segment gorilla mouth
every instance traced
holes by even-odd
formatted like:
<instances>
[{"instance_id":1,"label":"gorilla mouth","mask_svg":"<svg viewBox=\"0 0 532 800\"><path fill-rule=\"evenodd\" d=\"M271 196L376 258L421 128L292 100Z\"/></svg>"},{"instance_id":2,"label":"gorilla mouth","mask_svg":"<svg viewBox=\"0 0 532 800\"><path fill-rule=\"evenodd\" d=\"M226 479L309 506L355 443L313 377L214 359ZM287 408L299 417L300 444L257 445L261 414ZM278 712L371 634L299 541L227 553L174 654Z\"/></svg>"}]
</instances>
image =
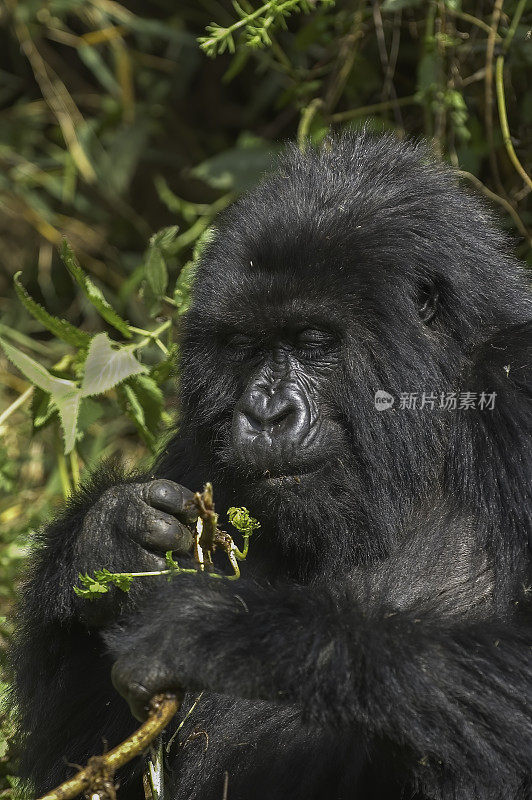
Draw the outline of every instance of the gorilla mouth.
<instances>
[{"instance_id":1,"label":"gorilla mouth","mask_svg":"<svg viewBox=\"0 0 532 800\"><path fill-rule=\"evenodd\" d=\"M315 463L304 466L301 466L295 469L292 465L284 469L268 469L257 472L253 475L254 480L261 483L270 481L275 482L279 482L292 481L296 483L300 482L302 478L306 478L311 477L319 472L322 467L321 463Z\"/></svg>"}]
</instances>

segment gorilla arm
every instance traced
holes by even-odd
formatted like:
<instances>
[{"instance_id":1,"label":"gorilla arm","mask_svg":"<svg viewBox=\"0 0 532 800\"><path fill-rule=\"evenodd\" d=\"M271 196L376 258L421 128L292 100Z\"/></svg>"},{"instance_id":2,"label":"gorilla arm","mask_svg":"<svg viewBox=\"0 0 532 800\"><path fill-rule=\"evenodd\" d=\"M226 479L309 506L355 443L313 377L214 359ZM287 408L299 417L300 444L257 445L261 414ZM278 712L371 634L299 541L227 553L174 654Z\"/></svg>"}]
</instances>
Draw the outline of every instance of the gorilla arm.
<instances>
[{"instance_id":1,"label":"gorilla arm","mask_svg":"<svg viewBox=\"0 0 532 800\"><path fill-rule=\"evenodd\" d=\"M530 619L512 623L480 619L480 614L450 615L449 591L459 597L458 609L472 595L487 595L487 572L448 587L448 573L436 560L434 570L436 584L420 590L421 582L412 574L413 595L394 596L393 568L364 579L362 573L336 587L290 585L267 589L241 579L236 585L203 577L180 576L155 596L147 608L129 626L106 635L113 657L118 659L113 669L113 681L140 719L151 696L162 689L183 687L297 705L304 719L314 724L341 727L360 726L369 733L387 736L422 764L423 781L432 780L445 765L471 785L514 786L529 772L532 747L532 628ZM438 614L438 597L443 612Z\"/></svg>"},{"instance_id":2,"label":"gorilla arm","mask_svg":"<svg viewBox=\"0 0 532 800\"><path fill-rule=\"evenodd\" d=\"M40 536L40 547L33 552L29 576L23 588L18 618L17 640L12 655L16 673L16 702L25 739L22 774L31 780L38 795L48 790L74 771L68 764L85 763L89 756L103 752L106 742L113 747L136 727L125 706L113 690L109 675L111 663L103 645L98 629L134 608L160 582L156 579L137 581L128 595L114 588L93 602L75 597L73 586L78 583L78 573L105 568L116 572L160 569L164 564L164 550L185 551L192 542L192 534L178 518L185 520L184 505L191 492L169 481L137 478L129 482L107 470L71 500L65 514L53 522Z\"/></svg>"}]
</instances>

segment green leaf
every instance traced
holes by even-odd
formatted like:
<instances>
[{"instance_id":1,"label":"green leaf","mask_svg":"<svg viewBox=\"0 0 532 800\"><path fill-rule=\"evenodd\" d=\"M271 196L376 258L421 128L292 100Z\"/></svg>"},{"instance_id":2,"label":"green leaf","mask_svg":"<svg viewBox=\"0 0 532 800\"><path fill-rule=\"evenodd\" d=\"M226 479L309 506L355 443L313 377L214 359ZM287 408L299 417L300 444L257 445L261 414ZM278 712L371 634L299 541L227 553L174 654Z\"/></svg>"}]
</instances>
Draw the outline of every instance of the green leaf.
<instances>
[{"instance_id":1,"label":"green leaf","mask_svg":"<svg viewBox=\"0 0 532 800\"><path fill-rule=\"evenodd\" d=\"M216 225L211 225L199 236L194 246L192 259L194 263L198 262L201 258L205 250L214 239L217 233Z\"/></svg>"},{"instance_id":2,"label":"green leaf","mask_svg":"<svg viewBox=\"0 0 532 800\"><path fill-rule=\"evenodd\" d=\"M179 226L175 225L169 227L163 228L151 237L146 260L146 276L149 288L149 299L151 302L158 301L165 295L168 283L168 275L165 257L166 252L171 246L177 237L179 230Z\"/></svg>"},{"instance_id":3,"label":"green leaf","mask_svg":"<svg viewBox=\"0 0 532 800\"><path fill-rule=\"evenodd\" d=\"M97 595L106 593L109 591L107 582L101 582L92 577L87 574L84 575L79 573L78 578L83 588L76 586L73 587L74 593L78 596L90 600L96 599Z\"/></svg>"},{"instance_id":4,"label":"green leaf","mask_svg":"<svg viewBox=\"0 0 532 800\"><path fill-rule=\"evenodd\" d=\"M212 157L203 162L190 171L192 175L202 180L213 188L220 190L234 190L241 192L255 185L263 174L271 169L274 155L278 150L268 142L255 138L241 136L237 146Z\"/></svg>"},{"instance_id":5,"label":"green leaf","mask_svg":"<svg viewBox=\"0 0 532 800\"><path fill-rule=\"evenodd\" d=\"M58 411L63 431L65 453L69 453L73 449L76 437L78 412L81 398L81 391L74 382L56 377L49 373L43 366L21 351L9 344L4 340L0 339L1 344L8 358L25 376L30 382L45 392L51 395L54 404Z\"/></svg>"},{"instance_id":6,"label":"green leaf","mask_svg":"<svg viewBox=\"0 0 532 800\"><path fill-rule=\"evenodd\" d=\"M83 398L80 408L78 419L78 438L81 439L91 425L99 419L100 419L103 414L103 409L100 403L89 398Z\"/></svg>"},{"instance_id":7,"label":"green leaf","mask_svg":"<svg viewBox=\"0 0 532 800\"><path fill-rule=\"evenodd\" d=\"M181 315L185 313L189 310L192 300L192 288L196 272L196 261L189 261L182 269L178 277L173 294L173 298L176 305L177 314Z\"/></svg>"},{"instance_id":8,"label":"green leaf","mask_svg":"<svg viewBox=\"0 0 532 800\"><path fill-rule=\"evenodd\" d=\"M167 569L174 571L180 570L178 562L174 560L172 551L166 551L165 557L166 559L166 565Z\"/></svg>"},{"instance_id":9,"label":"green leaf","mask_svg":"<svg viewBox=\"0 0 532 800\"><path fill-rule=\"evenodd\" d=\"M155 448L155 438L146 425L146 420L143 407L136 394L133 388L128 382L118 388L119 401L121 405L128 417L132 420L143 439L152 450Z\"/></svg>"},{"instance_id":10,"label":"green leaf","mask_svg":"<svg viewBox=\"0 0 532 800\"><path fill-rule=\"evenodd\" d=\"M91 303L96 309L103 319L104 319L127 338L131 338L132 334L126 321L121 318L108 302L101 291L83 271L76 258L66 239L63 239L61 249L61 257L65 265L74 279L81 288Z\"/></svg>"},{"instance_id":11,"label":"green leaf","mask_svg":"<svg viewBox=\"0 0 532 800\"><path fill-rule=\"evenodd\" d=\"M152 236L150 240L150 245L154 245L160 247L163 251L171 246L177 236L180 228L177 224L173 226L165 227Z\"/></svg>"},{"instance_id":12,"label":"green leaf","mask_svg":"<svg viewBox=\"0 0 532 800\"><path fill-rule=\"evenodd\" d=\"M116 573L113 577L113 584L123 592L128 592L130 589L133 582L133 576L126 574Z\"/></svg>"},{"instance_id":13,"label":"green leaf","mask_svg":"<svg viewBox=\"0 0 532 800\"><path fill-rule=\"evenodd\" d=\"M100 333L92 339L85 363L84 375L80 394L85 397L104 393L133 375L147 372L147 368L140 363L134 355L132 346L118 346L113 344L106 333Z\"/></svg>"},{"instance_id":14,"label":"green leaf","mask_svg":"<svg viewBox=\"0 0 532 800\"><path fill-rule=\"evenodd\" d=\"M91 339L89 334L80 330L66 321L53 316L42 306L31 297L20 281L21 272L17 272L14 277L14 284L17 295L20 301L33 317L57 337L71 345L82 348L88 347Z\"/></svg>"},{"instance_id":15,"label":"green leaf","mask_svg":"<svg viewBox=\"0 0 532 800\"><path fill-rule=\"evenodd\" d=\"M230 524L241 532L250 535L255 530L261 527L260 523L251 516L247 508L243 507L232 507L228 509L227 514Z\"/></svg>"},{"instance_id":16,"label":"green leaf","mask_svg":"<svg viewBox=\"0 0 532 800\"><path fill-rule=\"evenodd\" d=\"M101 570L96 570L93 577L88 574L79 574L78 578L83 588L74 585L73 589L76 595L88 599L94 599L99 594L108 593L110 585L114 585L122 591L128 592L131 587L133 580L133 576L128 573L112 573L105 568Z\"/></svg>"},{"instance_id":17,"label":"green leaf","mask_svg":"<svg viewBox=\"0 0 532 800\"><path fill-rule=\"evenodd\" d=\"M179 349L178 345L174 343L170 346L168 354L163 361L160 362L150 369L150 376L158 386L160 386L173 375L178 371L176 367Z\"/></svg>"},{"instance_id":18,"label":"green leaf","mask_svg":"<svg viewBox=\"0 0 532 800\"><path fill-rule=\"evenodd\" d=\"M54 403L58 410L63 431L64 441L64 448L65 454L70 453L75 445L77 434L77 422L81 398L81 391L77 388L62 396L52 395Z\"/></svg>"},{"instance_id":19,"label":"green leaf","mask_svg":"<svg viewBox=\"0 0 532 800\"><path fill-rule=\"evenodd\" d=\"M132 387L137 398L143 410L145 426L154 435L157 433L161 420L164 407L164 398L161 390L154 379L148 375L140 374L129 379L128 384Z\"/></svg>"},{"instance_id":20,"label":"green leaf","mask_svg":"<svg viewBox=\"0 0 532 800\"><path fill-rule=\"evenodd\" d=\"M30 382L49 394L55 394L67 391L76 387L74 383L65 379L58 378L50 374L46 368L27 355L4 340L0 338L0 342L8 359L21 371Z\"/></svg>"},{"instance_id":21,"label":"green leaf","mask_svg":"<svg viewBox=\"0 0 532 800\"><path fill-rule=\"evenodd\" d=\"M43 391L43 390L35 386L32 399L32 416L33 428L35 431L41 429L50 421L57 409L52 402L51 395Z\"/></svg>"},{"instance_id":22,"label":"green leaf","mask_svg":"<svg viewBox=\"0 0 532 800\"><path fill-rule=\"evenodd\" d=\"M155 244L149 247L146 268L146 277L150 288L154 298L158 299L162 298L165 294L168 282L168 273L164 257L161 248Z\"/></svg>"}]
</instances>

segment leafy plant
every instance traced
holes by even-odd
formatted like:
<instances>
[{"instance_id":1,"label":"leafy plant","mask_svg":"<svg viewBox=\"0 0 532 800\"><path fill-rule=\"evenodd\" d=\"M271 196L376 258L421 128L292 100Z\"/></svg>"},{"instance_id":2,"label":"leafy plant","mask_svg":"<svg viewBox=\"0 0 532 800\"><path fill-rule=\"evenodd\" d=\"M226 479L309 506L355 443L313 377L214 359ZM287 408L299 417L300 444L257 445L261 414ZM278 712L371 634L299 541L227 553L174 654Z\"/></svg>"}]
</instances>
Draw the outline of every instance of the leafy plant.
<instances>
[{"instance_id":1,"label":"leafy plant","mask_svg":"<svg viewBox=\"0 0 532 800\"><path fill-rule=\"evenodd\" d=\"M61 424L65 454L72 454L95 410L87 403L87 399L117 390L120 403L150 447L154 447L157 430L164 419L163 396L160 388L175 364L175 348L171 337L172 319L168 318L153 330L138 329L121 317L81 267L68 243L63 241L61 252L63 262L89 302L105 323L114 328L121 340L111 339L105 331L92 335L53 315L31 297L22 284L18 272L14 280L17 295L27 311L52 334L74 349L49 369L4 338L0 342L5 354L30 383L35 393L33 412L34 429L39 430L53 421L56 412ZM168 282L165 254L174 241L178 228L174 227L162 230L151 238L146 257L146 279L152 302L166 302L178 312L190 301L192 264L188 265L185 278L180 276L173 299L165 296ZM150 367L138 359L147 346L156 346L163 357ZM166 332L166 343L161 339ZM8 328L6 336L13 332Z\"/></svg>"},{"instance_id":2,"label":"leafy plant","mask_svg":"<svg viewBox=\"0 0 532 800\"><path fill-rule=\"evenodd\" d=\"M206 27L208 36L199 37L198 41L201 47L208 56L214 57L223 53L227 50L231 53L235 53L236 47L235 36L239 36L244 45L251 48L269 47L272 43L272 33L279 28L286 29L286 19L293 13L309 13L315 5L308 0L271 0L254 9L244 0L240 3L236 0L232 0L233 7L238 17L237 21L226 27L213 23ZM318 0L322 5L330 7L334 5L335 0Z\"/></svg>"},{"instance_id":3,"label":"leafy plant","mask_svg":"<svg viewBox=\"0 0 532 800\"><path fill-rule=\"evenodd\" d=\"M241 577L237 562L246 560L249 550L249 540L254 531L260 527L260 523L252 517L245 507L232 507L226 511L230 524L242 534L244 542L242 551L235 545L232 537L218 528L218 516L214 511L212 495L212 486L209 482L202 493L196 493L195 500L199 515L196 530L196 542L195 551L196 565L192 567L181 567L173 557L172 550L166 553L166 569L154 571L113 573L105 568L95 571L93 575L85 574L78 575L81 586L74 586L73 590L76 595L87 600L95 600L98 596L109 592L110 587L114 586L126 593L130 590L134 580L139 578L165 576L170 579L180 574L195 574L198 570L205 571L211 578L225 578L232 581ZM222 549L226 554L233 569L233 574L228 576L215 572L212 567L212 554L217 548ZM211 529L205 537L209 525Z\"/></svg>"}]
</instances>

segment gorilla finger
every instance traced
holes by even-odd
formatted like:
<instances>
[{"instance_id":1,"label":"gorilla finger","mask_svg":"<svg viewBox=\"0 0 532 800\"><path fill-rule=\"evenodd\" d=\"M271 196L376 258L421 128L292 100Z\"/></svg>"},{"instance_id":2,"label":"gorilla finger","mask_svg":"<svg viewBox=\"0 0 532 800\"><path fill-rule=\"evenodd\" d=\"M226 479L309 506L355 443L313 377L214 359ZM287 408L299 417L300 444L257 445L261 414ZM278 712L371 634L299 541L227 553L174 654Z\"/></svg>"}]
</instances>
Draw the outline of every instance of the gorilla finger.
<instances>
[{"instance_id":1,"label":"gorilla finger","mask_svg":"<svg viewBox=\"0 0 532 800\"><path fill-rule=\"evenodd\" d=\"M138 683L131 685L127 699L132 715L141 722L145 721L149 715L150 702L152 698L152 696L142 684Z\"/></svg>"},{"instance_id":2,"label":"gorilla finger","mask_svg":"<svg viewBox=\"0 0 532 800\"><path fill-rule=\"evenodd\" d=\"M192 524L197 520L197 512L193 504L194 494L188 489L172 481L164 479L153 480L147 487L145 495L145 502L157 509L174 515L178 517L184 522Z\"/></svg>"},{"instance_id":3,"label":"gorilla finger","mask_svg":"<svg viewBox=\"0 0 532 800\"><path fill-rule=\"evenodd\" d=\"M131 712L136 719L142 722L146 720L149 714L149 707L151 698L151 694L145 686L139 682L131 679L128 669L119 662L117 662L112 666L111 677L113 685L119 694L123 696L129 704Z\"/></svg>"},{"instance_id":4,"label":"gorilla finger","mask_svg":"<svg viewBox=\"0 0 532 800\"><path fill-rule=\"evenodd\" d=\"M139 532L137 540L145 549L162 552L170 550L180 553L187 553L192 549L194 538L193 534L188 528L173 517L148 507L144 519L144 526Z\"/></svg>"}]
</instances>

